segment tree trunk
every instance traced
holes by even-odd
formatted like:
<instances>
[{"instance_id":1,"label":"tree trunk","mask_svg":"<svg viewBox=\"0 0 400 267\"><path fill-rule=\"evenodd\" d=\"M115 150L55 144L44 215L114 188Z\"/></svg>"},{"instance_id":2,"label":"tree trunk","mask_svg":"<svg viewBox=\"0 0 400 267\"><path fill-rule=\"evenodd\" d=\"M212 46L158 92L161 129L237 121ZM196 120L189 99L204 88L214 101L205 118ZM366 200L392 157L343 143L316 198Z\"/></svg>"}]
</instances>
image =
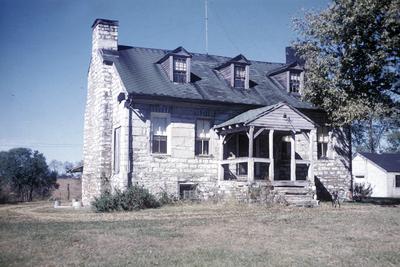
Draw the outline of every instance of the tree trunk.
<instances>
[{"instance_id":1,"label":"tree trunk","mask_svg":"<svg viewBox=\"0 0 400 267\"><path fill-rule=\"evenodd\" d=\"M369 120L369 148L371 153L375 153L376 151L374 142L373 129L373 120L371 117Z\"/></svg>"}]
</instances>

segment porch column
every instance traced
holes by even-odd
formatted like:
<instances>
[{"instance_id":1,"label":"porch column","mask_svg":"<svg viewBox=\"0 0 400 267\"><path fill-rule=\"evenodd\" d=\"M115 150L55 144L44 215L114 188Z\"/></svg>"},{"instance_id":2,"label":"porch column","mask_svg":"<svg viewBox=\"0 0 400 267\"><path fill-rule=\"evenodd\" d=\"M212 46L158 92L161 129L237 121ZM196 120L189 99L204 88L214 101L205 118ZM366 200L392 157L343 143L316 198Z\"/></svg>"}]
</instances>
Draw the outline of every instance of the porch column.
<instances>
[{"instance_id":1,"label":"porch column","mask_svg":"<svg viewBox=\"0 0 400 267\"><path fill-rule=\"evenodd\" d=\"M250 183L254 182L254 165L253 152L253 148L254 130L254 126L250 126L248 137L249 138L249 142L248 161L248 182Z\"/></svg>"},{"instance_id":2,"label":"porch column","mask_svg":"<svg viewBox=\"0 0 400 267\"><path fill-rule=\"evenodd\" d=\"M274 182L274 155L273 142L273 138L274 130L272 129L270 130L269 131L269 157L270 161L269 170L269 177L272 183L273 180Z\"/></svg>"},{"instance_id":3,"label":"porch column","mask_svg":"<svg viewBox=\"0 0 400 267\"><path fill-rule=\"evenodd\" d=\"M290 170L290 179L291 181L295 181L296 179L296 168L295 151L295 134L296 133L292 132L290 140L291 146L291 153Z\"/></svg>"},{"instance_id":4,"label":"porch column","mask_svg":"<svg viewBox=\"0 0 400 267\"><path fill-rule=\"evenodd\" d=\"M314 185L314 139L315 141L314 137L316 136L316 130L314 129L315 130L311 130L309 136L309 158L310 162L308 172L308 180L310 180Z\"/></svg>"},{"instance_id":5,"label":"porch column","mask_svg":"<svg viewBox=\"0 0 400 267\"><path fill-rule=\"evenodd\" d=\"M218 172L218 180L220 181L224 180L224 169L222 165L223 157L223 151L224 141L226 136L224 135L220 135L219 138L218 142L219 144L219 155Z\"/></svg>"}]
</instances>

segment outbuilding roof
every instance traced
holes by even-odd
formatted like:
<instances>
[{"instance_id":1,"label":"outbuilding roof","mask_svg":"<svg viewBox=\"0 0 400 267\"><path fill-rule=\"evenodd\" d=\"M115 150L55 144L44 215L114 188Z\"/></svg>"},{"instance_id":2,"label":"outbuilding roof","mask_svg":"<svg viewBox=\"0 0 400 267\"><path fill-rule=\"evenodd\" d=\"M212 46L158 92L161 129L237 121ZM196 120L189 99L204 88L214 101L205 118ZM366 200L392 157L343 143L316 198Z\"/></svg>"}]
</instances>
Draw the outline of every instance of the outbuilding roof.
<instances>
[{"instance_id":1,"label":"outbuilding roof","mask_svg":"<svg viewBox=\"0 0 400 267\"><path fill-rule=\"evenodd\" d=\"M229 103L232 104L243 104L263 106L268 106L276 104L280 102L284 102L296 108L313 109L312 105L302 101L297 97L292 95L278 85L266 74L287 65L283 63L274 63L248 60L248 64L251 64L249 73L250 89L233 88L229 85L216 68L229 61L231 58L213 55L194 53L190 52L191 57L191 82L182 84L171 82L167 74L159 63L159 60L173 51L169 50L135 47L119 46L118 51L106 50L102 50L102 54L105 61L110 61L114 62L123 83L127 91L133 96L166 97L190 100L194 100Z\"/></svg>"},{"instance_id":2,"label":"outbuilding roof","mask_svg":"<svg viewBox=\"0 0 400 267\"><path fill-rule=\"evenodd\" d=\"M362 152L358 153L360 154L367 159L371 161L388 172L400 172L400 153L381 153L383 154L371 153Z\"/></svg>"}]
</instances>

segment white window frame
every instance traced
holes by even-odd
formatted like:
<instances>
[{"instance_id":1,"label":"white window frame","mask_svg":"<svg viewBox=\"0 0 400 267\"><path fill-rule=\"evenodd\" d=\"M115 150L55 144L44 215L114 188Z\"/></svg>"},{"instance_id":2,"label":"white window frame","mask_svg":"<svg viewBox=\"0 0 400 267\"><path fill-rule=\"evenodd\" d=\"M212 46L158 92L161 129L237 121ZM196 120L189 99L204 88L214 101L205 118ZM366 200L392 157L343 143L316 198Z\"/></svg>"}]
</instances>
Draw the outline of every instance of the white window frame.
<instances>
[{"instance_id":1,"label":"white window frame","mask_svg":"<svg viewBox=\"0 0 400 267\"><path fill-rule=\"evenodd\" d=\"M302 82L301 83L302 78L302 74L301 71L291 70L293 71L289 71L289 89L288 87L289 92L294 93L300 93ZM292 87L292 85L295 81L296 85L296 88ZM295 77L296 77L296 79L292 78Z\"/></svg>"},{"instance_id":2,"label":"white window frame","mask_svg":"<svg viewBox=\"0 0 400 267\"><path fill-rule=\"evenodd\" d=\"M171 153L171 129L170 114L168 113L166 113L152 112L150 118L151 118L150 123L150 154L157 155L170 155ZM167 145L167 149L166 153L153 153L153 134L154 136L153 129L153 123L155 118L159 118L166 119L166 129Z\"/></svg>"},{"instance_id":3,"label":"white window frame","mask_svg":"<svg viewBox=\"0 0 400 267\"><path fill-rule=\"evenodd\" d=\"M210 119L202 118L200 118L196 120L195 131L195 155L198 156L210 156L211 154L211 133L212 123ZM200 121L207 122L208 122L209 126L209 130L207 134L203 131L198 137L198 124ZM204 142L208 142L208 154L205 154L203 153L204 149L203 144L204 146ZM196 153L199 151L196 151L197 146L197 142L201 141L201 153Z\"/></svg>"},{"instance_id":4,"label":"white window frame","mask_svg":"<svg viewBox=\"0 0 400 267\"><path fill-rule=\"evenodd\" d=\"M400 180L400 174L395 174L394 177L394 188L399 188L400 190L400 186L396 186L396 180L398 176Z\"/></svg>"},{"instance_id":5,"label":"white window frame","mask_svg":"<svg viewBox=\"0 0 400 267\"><path fill-rule=\"evenodd\" d=\"M245 65L234 64L233 69L233 86L234 88L238 88L245 89L246 88L247 76L246 69L247 69ZM236 73L237 68L243 68L243 72L240 73L243 74L243 77L240 76L239 79L236 79L237 76L236 75L237 71ZM237 80L243 80L243 86L237 86L236 81Z\"/></svg>"},{"instance_id":6,"label":"white window frame","mask_svg":"<svg viewBox=\"0 0 400 267\"><path fill-rule=\"evenodd\" d=\"M330 158L329 152L330 148L330 144L329 146L331 139L330 132L330 128L325 126L323 126L317 129L317 154L318 160L326 160ZM321 152L321 156L320 156L318 152L320 144L321 144L321 148L323 149L324 147L325 145L326 147L325 153L324 152L323 154L323 150ZM324 154L325 154L324 156L322 156Z\"/></svg>"},{"instance_id":7,"label":"white window frame","mask_svg":"<svg viewBox=\"0 0 400 267\"><path fill-rule=\"evenodd\" d=\"M173 62L172 67L173 67L172 72L172 78L173 82L178 83L187 83L188 81L187 75L188 69L188 63L187 58L183 57L172 57ZM175 79L175 75L176 73L184 76L184 81L178 81Z\"/></svg>"}]
</instances>

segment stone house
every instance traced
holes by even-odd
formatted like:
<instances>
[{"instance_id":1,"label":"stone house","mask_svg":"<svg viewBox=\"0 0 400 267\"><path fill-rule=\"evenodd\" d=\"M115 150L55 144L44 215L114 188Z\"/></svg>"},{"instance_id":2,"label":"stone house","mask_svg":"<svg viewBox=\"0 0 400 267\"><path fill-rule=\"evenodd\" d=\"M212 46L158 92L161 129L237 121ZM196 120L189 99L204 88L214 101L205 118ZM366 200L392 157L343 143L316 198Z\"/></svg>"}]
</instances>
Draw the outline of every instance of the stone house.
<instances>
[{"instance_id":1,"label":"stone house","mask_svg":"<svg viewBox=\"0 0 400 267\"><path fill-rule=\"evenodd\" d=\"M313 194L340 189L349 191L351 183L351 146L348 129L333 129L328 127L324 112L300 100L303 84L303 63L297 59L292 49L286 48L286 63L276 63L248 60L243 54L232 58L189 52L182 47L170 50L123 46L118 44L118 21L102 19L96 19L92 26L92 55L88 75L88 86L84 132L84 167L82 179L82 198L85 206L105 189L124 188L132 184L142 185L154 193L165 192L182 197L195 196L205 199L218 195L239 197L251 187L272 185L274 189L294 198L304 194L312 202Z\"/></svg>"}]
</instances>

